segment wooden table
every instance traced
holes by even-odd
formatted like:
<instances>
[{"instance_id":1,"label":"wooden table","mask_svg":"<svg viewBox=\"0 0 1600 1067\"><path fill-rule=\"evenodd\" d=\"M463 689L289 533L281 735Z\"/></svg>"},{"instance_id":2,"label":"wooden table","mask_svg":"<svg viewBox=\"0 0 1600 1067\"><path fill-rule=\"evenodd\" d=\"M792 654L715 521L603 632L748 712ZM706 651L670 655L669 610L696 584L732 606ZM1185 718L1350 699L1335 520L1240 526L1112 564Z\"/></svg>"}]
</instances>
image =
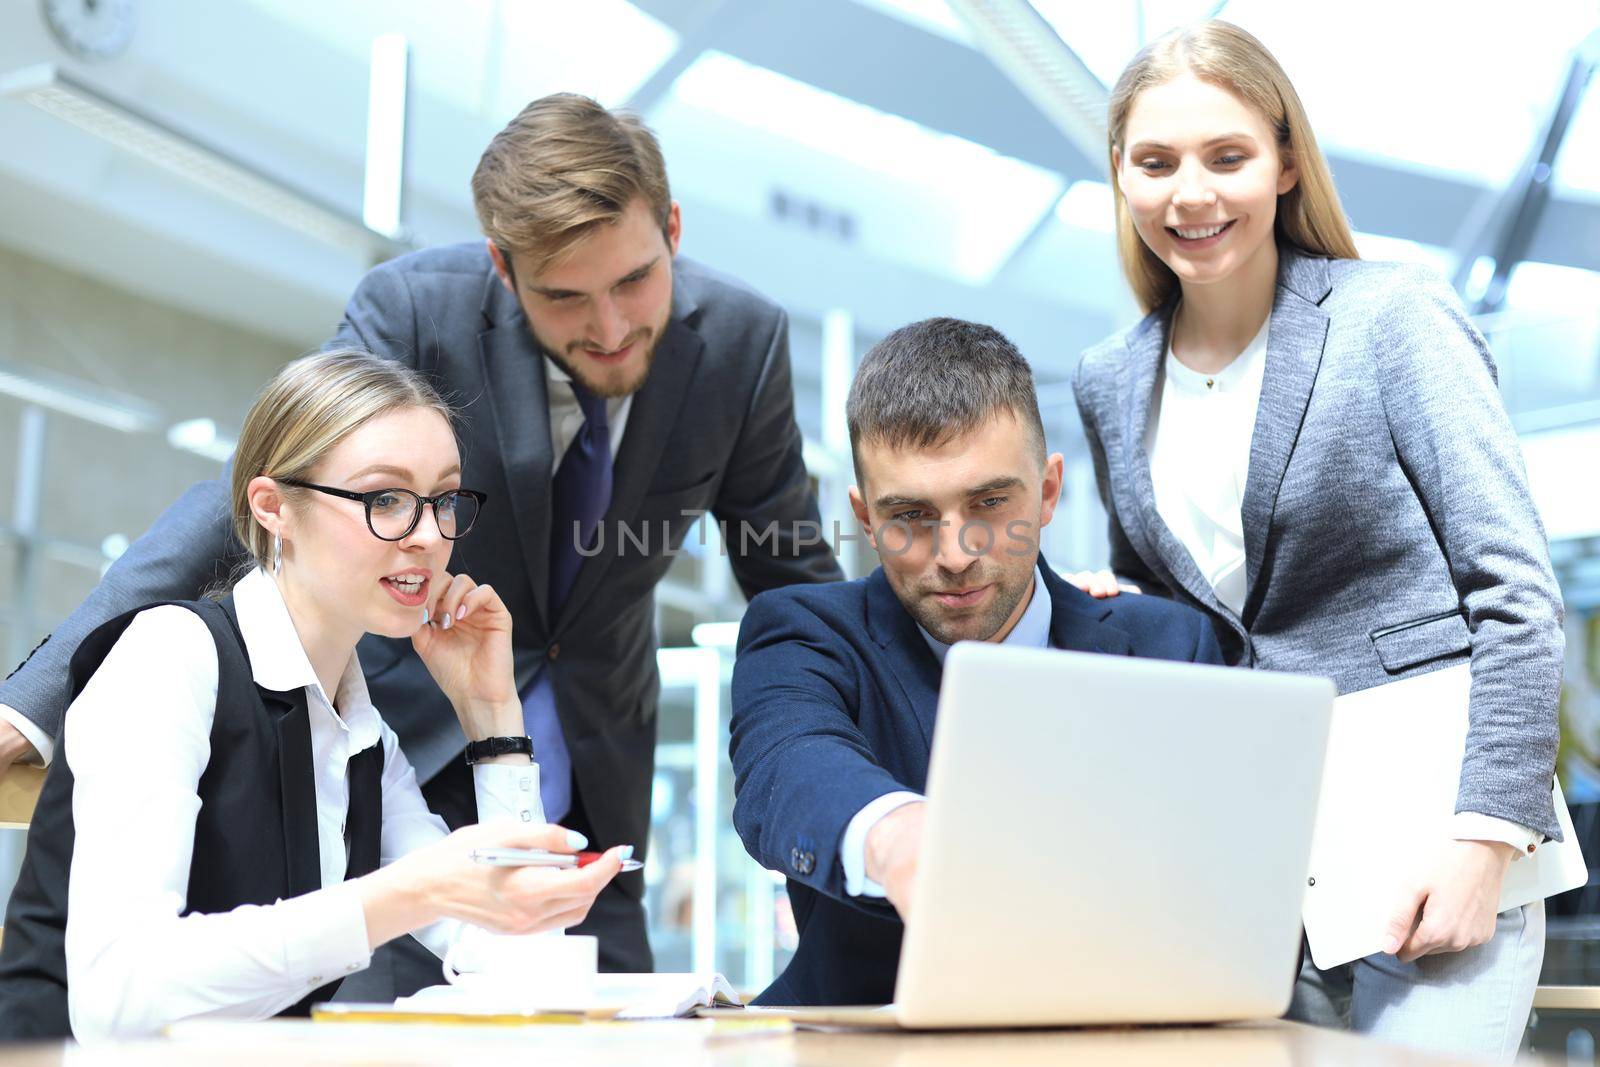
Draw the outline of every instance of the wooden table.
<instances>
[{"instance_id":1,"label":"wooden table","mask_svg":"<svg viewBox=\"0 0 1600 1067\"><path fill-rule=\"evenodd\" d=\"M0 829L26 829L32 817L42 785L45 772L44 768L15 764L0 777Z\"/></svg>"},{"instance_id":2,"label":"wooden table","mask_svg":"<svg viewBox=\"0 0 1600 1067\"><path fill-rule=\"evenodd\" d=\"M386 1026L275 1021L262 1023L215 1023L194 1027L178 1039L87 1047L37 1046L0 1052L0 1067L98 1067L115 1064L187 1067L225 1062L253 1067L308 1064L437 1065L555 1064L564 1067L622 1064L655 1067L1055 1067L1068 1063L1128 1067L1227 1065L1231 1067L1426 1067L1467 1061L1404 1049L1356 1036L1280 1022L1211 1027L942 1034L848 1033L802 1032L748 1036L712 1031L710 1021L507 1028Z\"/></svg>"}]
</instances>

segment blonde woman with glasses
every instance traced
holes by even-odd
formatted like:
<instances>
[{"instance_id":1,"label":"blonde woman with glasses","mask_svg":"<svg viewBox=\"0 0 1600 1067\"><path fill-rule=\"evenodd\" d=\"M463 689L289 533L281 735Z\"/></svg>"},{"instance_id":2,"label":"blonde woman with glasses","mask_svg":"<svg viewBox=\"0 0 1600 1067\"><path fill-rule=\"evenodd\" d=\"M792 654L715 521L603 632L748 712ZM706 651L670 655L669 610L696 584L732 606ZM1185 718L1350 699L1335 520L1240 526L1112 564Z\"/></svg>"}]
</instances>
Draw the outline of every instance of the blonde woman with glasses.
<instances>
[{"instance_id":1,"label":"blonde woman with glasses","mask_svg":"<svg viewBox=\"0 0 1600 1067\"><path fill-rule=\"evenodd\" d=\"M30 833L23 872L7 913L0 962L0 1038L149 1035L187 1017L301 1014L368 963L377 946L408 933L442 956L465 923L511 934L566 928L578 924L630 851L617 847L580 869L492 867L472 860L474 848L511 847L574 853L587 842L545 821L511 667L511 621L496 591L447 570L454 540L468 534L485 496L463 486L450 412L420 374L361 352L337 351L294 362L265 388L246 419L232 468L232 521L252 563L221 599L153 605L115 618L90 635L72 658L74 697ZM469 743L480 823L451 833L426 806L410 764L370 699L354 647L366 632L408 638L453 706Z\"/></svg>"},{"instance_id":2,"label":"blonde woman with glasses","mask_svg":"<svg viewBox=\"0 0 1600 1067\"><path fill-rule=\"evenodd\" d=\"M1507 866L1559 833L1551 801L1563 645L1560 597L1488 348L1447 285L1422 267L1361 261L1303 107L1278 62L1247 32L1215 19L1171 33L1141 51L1111 93L1109 150L1122 266L1147 317L1084 355L1074 385L1109 522L1112 570L1075 576L1094 595L1117 596L1123 583L1188 603L1210 615L1230 663L1331 675L1345 693L1469 661L1472 677L1469 732L1454 820L1416 848L1425 861L1411 892L1394 907L1385 952L1326 972L1304 960L1290 1015L1434 1048L1512 1057L1525 1028L1545 946L1543 903L1495 914Z\"/></svg>"}]
</instances>

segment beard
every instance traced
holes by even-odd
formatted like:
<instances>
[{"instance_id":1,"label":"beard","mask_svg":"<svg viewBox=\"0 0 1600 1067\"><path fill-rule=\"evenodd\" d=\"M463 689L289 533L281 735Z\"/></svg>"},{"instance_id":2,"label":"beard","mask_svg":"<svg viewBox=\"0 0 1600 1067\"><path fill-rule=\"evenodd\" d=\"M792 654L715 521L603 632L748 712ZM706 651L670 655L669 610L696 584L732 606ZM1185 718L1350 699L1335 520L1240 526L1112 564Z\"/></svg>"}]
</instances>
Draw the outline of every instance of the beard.
<instances>
[{"instance_id":1,"label":"beard","mask_svg":"<svg viewBox=\"0 0 1600 1067\"><path fill-rule=\"evenodd\" d=\"M639 346L638 367L626 379L605 373L597 375L592 367L587 367L581 352L588 345L581 339L557 345L541 335L532 317L524 311L524 317L538 347L563 371L592 394L605 399L621 398L637 392L647 380L660 343L670 325L672 304L670 293L658 321L631 331L627 336L622 347L632 344Z\"/></svg>"},{"instance_id":2,"label":"beard","mask_svg":"<svg viewBox=\"0 0 1600 1067\"><path fill-rule=\"evenodd\" d=\"M642 358L637 372L628 379L598 379L581 365L581 357L574 357L572 353L584 347L583 342L572 342L565 353L552 345L546 344L535 335L543 351L555 364L592 394L607 399L620 398L637 392L647 379L663 331L646 328L631 335L623 347L630 343L640 345Z\"/></svg>"},{"instance_id":3,"label":"beard","mask_svg":"<svg viewBox=\"0 0 1600 1067\"><path fill-rule=\"evenodd\" d=\"M988 641L1003 627L1029 589L1034 570L1033 564L1015 571L996 565L991 567L986 559L980 559L967 569L943 582L936 582L912 591L909 603L903 595L902 601L918 624L939 642L947 645L962 640ZM954 591L959 588L994 583L994 594L989 605L970 613L946 608L933 599L933 593Z\"/></svg>"}]
</instances>

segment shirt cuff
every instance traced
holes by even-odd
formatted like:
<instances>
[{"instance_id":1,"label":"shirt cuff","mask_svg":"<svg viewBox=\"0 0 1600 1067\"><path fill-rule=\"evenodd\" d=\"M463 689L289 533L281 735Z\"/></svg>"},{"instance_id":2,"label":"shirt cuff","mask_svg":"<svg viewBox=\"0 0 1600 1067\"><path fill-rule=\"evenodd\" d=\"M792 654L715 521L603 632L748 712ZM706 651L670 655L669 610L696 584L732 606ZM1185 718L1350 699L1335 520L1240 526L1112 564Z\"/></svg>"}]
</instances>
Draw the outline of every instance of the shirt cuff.
<instances>
[{"instance_id":1,"label":"shirt cuff","mask_svg":"<svg viewBox=\"0 0 1600 1067\"><path fill-rule=\"evenodd\" d=\"M20 762L33 765L49 766L53 755L53 741L39 726L15 709L7 705L0 704L0 717L15 727L36 751L37 756L25 756Z\"/></svg>"},{"instance_id":2,"label":"shirt cuff","mask_svg":"<svg viewBox=\"0 0 1600 1067\"><path fill-rule=\"evenodd\" d=\"M478 763L472 767L479 823L515 821L520 823L541 824L546 822L540 791L540 769L536 762L524 764Z\"/></svg>"},{"instance_id":3,"label":"shirt cuff","mask_svg":"<svg viewBox=\"0 0 1600 1067\"><path fill-rule=\"evenodd\" d=\"M863 807L848 824L840 846L840 857L845 879L845 892L851 896L885 898L887 893L882 886L868 878L865 871L865 854L866 840L871 829L883 818L899 807L924 800L924 796L908 791L899 791L883 795Z\"/></svg>"},{"instance_id":4,"label":"shirt cuff","mask_svg":"<svg viewBox=\"0 0 1600 1067\"><path fill-rule=\"evenodd\" d=\"M323 890L278 902L279 916L285 930L293 932L285 947L286 978L308 993L324 985L364 969L372 962L365 914L358 892L349 881Z\"/></svg>"},{"instance_id":5,"label":"shirt cuff","mask_svg":"<svg viewBox=\"0 0 1600 1067\"><path fill-rule=\"evenodd\" d=\"M1516 851L1518 859L1533 854L1545 838L1542 834L1507 820L1474 812L1459 812L1452 817L1451 834L1455 840L1475 840L1501 842L1511 845Z\"/></svg>"}]
</instances>

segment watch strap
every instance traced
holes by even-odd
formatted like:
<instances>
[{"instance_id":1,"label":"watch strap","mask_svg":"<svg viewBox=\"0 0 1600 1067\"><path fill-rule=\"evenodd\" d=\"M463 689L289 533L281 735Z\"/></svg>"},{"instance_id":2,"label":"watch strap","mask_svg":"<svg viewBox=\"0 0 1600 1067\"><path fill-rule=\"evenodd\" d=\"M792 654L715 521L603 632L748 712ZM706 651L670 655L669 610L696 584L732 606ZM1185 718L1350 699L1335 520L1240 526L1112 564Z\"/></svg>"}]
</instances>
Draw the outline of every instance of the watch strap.
<instances>
[{"instance_id":1,"label":"watch strap","mask_svg":"<svg viewBox=\"0 0 1600 1067\"><path fill-rule=\"evenodd\" d=\"M531 739L526 736L497 736L469 742L465 751L465 759L469 766L497 756L512 754L525 754L532 761L533 751Z\"/></svg>"}]
</instances>

